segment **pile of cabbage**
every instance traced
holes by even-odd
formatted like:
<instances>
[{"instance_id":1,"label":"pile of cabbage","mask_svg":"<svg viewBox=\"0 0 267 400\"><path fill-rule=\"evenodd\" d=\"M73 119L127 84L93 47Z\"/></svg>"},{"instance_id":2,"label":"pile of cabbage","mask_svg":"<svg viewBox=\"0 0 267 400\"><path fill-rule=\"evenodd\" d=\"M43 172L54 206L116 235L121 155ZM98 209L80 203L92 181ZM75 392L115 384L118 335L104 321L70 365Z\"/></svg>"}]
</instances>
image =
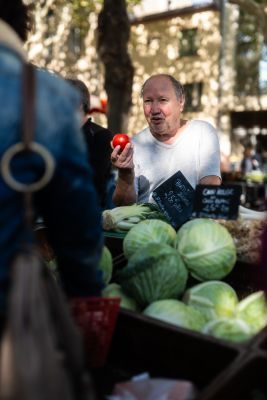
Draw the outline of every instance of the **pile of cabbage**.
<instances>
[{"instance_id":1,"label":"pile of cabbage","mask_svg":"<svg viewBox=\"0 0 267 400\"><path fill-rule=\"evenodd\" d=\"M235 291L231 286L224 282L220 281L211 281L196 285L187 290L182 300L161 300L151 303L143 312L145 315L162 320L181 327L186 328L207 334L222 340L237 342L249 340L267 324L267 306L264 293L260 291L251 294L241 300L239 300Z\"/></svg>"},{"instance_id":2,"label":"pile of cabbage","mask_svg":"<svg viewBox=\"0 0 267 400\"><path fill-rule=\"evenodd\" d=\"M146 315L185 328L211 335L224 340L239 341L248 340L267 324L267 308L263 292L253 293L243 299L239 299L234 289L222 280L233 270L236 260L236 249L233 239L227 229L215 221L201 218L187 222L176 232L172 226L163 220L143 220L130 229L123 240L123 252L128 261L126 266L114 274L114 282L108 285L102 294L109 295L116 295L127 300L125 304L128 309L142 312ZM193 286L189 287L189 276L193 282L197 282Z\"/></svg>"},{"instance_id":3,"label":"pile of cabbage","mask_svg":"<svg viewBox=\"0 0 267 400\"><path fill-rule=\"evenodd\" d=\"M125 308L132 311L138 311L138 307L136 301L132 298L127 295L122 289L120 285L114 282L110 282L112 277L113 271L113 260L112 255L110 251L107 246L103 246L99 264L98 267L102 274L102 280L104 285L104 289L102 291L102 296L106 298L120 298L120 307Z\"/></svg>"}]
</instances>

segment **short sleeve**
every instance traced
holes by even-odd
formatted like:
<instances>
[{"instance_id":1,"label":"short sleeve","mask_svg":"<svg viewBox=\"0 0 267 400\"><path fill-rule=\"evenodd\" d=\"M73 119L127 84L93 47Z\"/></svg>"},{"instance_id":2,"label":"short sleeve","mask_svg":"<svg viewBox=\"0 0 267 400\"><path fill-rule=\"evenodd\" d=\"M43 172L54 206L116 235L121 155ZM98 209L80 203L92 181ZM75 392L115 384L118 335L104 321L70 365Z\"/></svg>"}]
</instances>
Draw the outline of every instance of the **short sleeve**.
<instances>
[{"instance_id":1,"label":"short sleeve","mask_svg":"<svg viewBox=\"0 0 267 400\"><path fill-rule=\"evenodd\" d=\"M201 132L199 146L199 172L198 181L207 176L211 176L212 175L217 176L221 178L220 167L220 147L218 135L216 129L210 124L206 122L202 122Z\"/></svg>"}]
</instances>

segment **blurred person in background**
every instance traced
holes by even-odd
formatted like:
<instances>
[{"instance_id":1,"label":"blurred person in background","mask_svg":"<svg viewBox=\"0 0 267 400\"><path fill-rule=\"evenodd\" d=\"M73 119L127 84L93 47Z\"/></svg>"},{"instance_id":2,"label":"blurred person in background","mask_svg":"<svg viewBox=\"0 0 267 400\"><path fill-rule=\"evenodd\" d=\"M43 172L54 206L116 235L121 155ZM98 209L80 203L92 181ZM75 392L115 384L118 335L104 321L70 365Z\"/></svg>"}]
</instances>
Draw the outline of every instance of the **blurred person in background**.
<instances>
[{"instance_id":1,"label":"blurred person in background","mask_svg":"<svg viewBox=\"0 0 267 400\"><path fill-rule=\"evenodd\" d=\"M112 202L112 193L115 187L114 179L112 171L112 166L110 158L112 150L110 145L113 135L111 131L93 122L89 116L90 106L90 94L88 88L83 81L78 79L68 78L65 80L78 89L81 96L81 103L80 108L82 115L82 121L81 123L88 151L88 156L89 162L92 166L94 183L97 192L100 205L103 210L107 209L115 207Z\"/></svg>"},{"instance_id":2,"label":"blurred person in background","mask_svg":"<svg viewBox=\"0 0 267 400\"><path fill-rule=\"evenodd\" d=\"M172 76L165 74L156 74L147 79L142 88L141 94L143 102L144 114L149 126L133 137L132 143L126 145L121 153L118 145L112 152L111 159L114 167L118 168L118 178L113 200L116 205L124 205L137 203L153 202L152 194L153 190L167 179L180 170L194 189L197 184L216 185L221 185L220 168L220 150L217 132L213 126L206 121L194 120L186 120L181 117L185 103L185 95L183 85Z\"/></svg>"},{"instance_id":3,"label":"blurred person in background","mask_svg":"<svg viewBox=\"0 0 267 400\"><path fill-rule=\"evenodd\" d=\"M262 163L261 168L263 173L267 174L267 151L264 147L261 152L261 159Z\"/></svg>"},{"instance_id":4,"label":"blurred person in background","mask_svg":"<svg viewBox=\"0 0 267 400\"><path fill-rule=\"evenodd\" d=\"M249 143L244 146L243 157L241 161L240 167L241 169L241 173L243 177L252 172L253 171L260 171L261 169L261 164L262 164L260 155L256 153L255 147L250 143Z\"/></svg>"},{"instance_id":5,"label":"blurred person in background","mask_svg":"<svg viewBox=\"0 0 267 400\"><path fill-rule=\"evenodd\" d=\"M42 216L48 233L48 237L56 256L63 288L68 297L85 296L100 296L102 287L102 274L97 268L101 254L103 243L101 215L93 182L91 169L88 164L86 147L81 133L77 114L74 110L79 107L79 98L75 90L63 80L43 70L35 70L36 96L34 121L35 125L34 140L45 147L52 154L56 165L54 174L47 186L34 195L34 203L36 214ZM23 95L22 91L23 65L28 59L22 45L30 28L30 9L20 0L5 1L0 0L0 158L15 143L21 141L21 128ZM1 173L0 181L0 315L4 321L6 310L6 303L10 280L10 266L13 258L19 250L24 232L24 202L22 196L7 185ZM37 181L43 168L43 160L26 153L12 162L12 171L14 178L21 182L30 176L33 182Z\"/></svg>"}]
</instances>

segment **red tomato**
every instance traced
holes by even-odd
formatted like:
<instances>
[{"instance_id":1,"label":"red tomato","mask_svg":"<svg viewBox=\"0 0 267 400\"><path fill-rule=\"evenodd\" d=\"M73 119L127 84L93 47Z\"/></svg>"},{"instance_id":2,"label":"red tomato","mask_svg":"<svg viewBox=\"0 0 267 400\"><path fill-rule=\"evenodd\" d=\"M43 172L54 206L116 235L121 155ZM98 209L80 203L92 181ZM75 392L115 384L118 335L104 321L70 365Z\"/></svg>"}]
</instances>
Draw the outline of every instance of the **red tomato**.
<instances>
[{"instance_id":1,"label":"red tomato","mask_svg":"<svg viewBox=\"0 0 267 400\"><path fill-rule=\"evenodd\" d=\"M100 100L103 112L104 111L106 111L107 107L107 99L105 98L104 98L100 99Z\"/></svg>"},{"instance_id":2,"label":"red tomato","mask_svg":"<svg viewBox=\"0 0 267 400\"><path fill-rule=\"evenodd\" d=\"M112 142L113 148L114 148L119 145L121 151L125 148L126 144L130 142L129 136L127 134L123 134L119 133L114 136Z\"/></svg>"}]
</instances>

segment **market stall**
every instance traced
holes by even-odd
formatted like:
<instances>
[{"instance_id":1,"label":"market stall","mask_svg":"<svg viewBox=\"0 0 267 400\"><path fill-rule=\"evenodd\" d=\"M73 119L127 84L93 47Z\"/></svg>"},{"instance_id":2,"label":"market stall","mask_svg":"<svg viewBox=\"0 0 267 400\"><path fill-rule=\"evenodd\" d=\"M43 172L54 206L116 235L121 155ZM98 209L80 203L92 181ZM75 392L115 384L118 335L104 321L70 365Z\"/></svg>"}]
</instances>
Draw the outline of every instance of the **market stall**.
<instances>
[{"instance_id":1,"label":"market stall","mask_svg":"<svg viewBox=\"0 0 267 400\"><path fill-rule=\"evenodd\" d=\"M256 219L239 215L238 221L211 221L225 229L232 238L237 256L225 276L213 278L212 280L220 281L234 289L238 299L229 319L241 317L245 304L251 302L252 308L242 315L255 315L257 319L262 321L258 327L248 333L247 337L240 335L240 331L231 336L206 330L191 329L179 321L173 321L144 313L145 306L140 308L140 299L136 298L139 307L134 312L125 302L119 314L106 364L93 372L100 398L110 395L116 383L129 381L134 376L146 373L152 378L165 378L192 382L196 390L195 399L204 400L246 399L250 400L265 399L267 391L264 377L267 372L267 332L265 328L267 321L267 308L259 285L261 281L261 271L258 265L258 258L260 250L260 239L265 223L265 214L257 215ZM129 266L129 260L132 256L127 253L125 238L133 227L141 222L131 216L130 223L134 224L125 231L115 228L105 232L105 244L110 251L114 260L111 284L116 283L121 271ZM182 300L187 289L200 285L200 280L193 276L191 268L185 287L177 297ZM166 232L156 246L160 248L164 247ZM207 241L215 239L217 234L209 236L205 227ZM141 259L145 252L139 242L139 252ZM130 296L135 292L128 289L122 295ZM149 237L153 242L153 233ZM128 285L122 285L124 290ZM251 326L255 326L254 320ZM120 284L124 281L119 279Z\"/></svg>"}]
</instances>

